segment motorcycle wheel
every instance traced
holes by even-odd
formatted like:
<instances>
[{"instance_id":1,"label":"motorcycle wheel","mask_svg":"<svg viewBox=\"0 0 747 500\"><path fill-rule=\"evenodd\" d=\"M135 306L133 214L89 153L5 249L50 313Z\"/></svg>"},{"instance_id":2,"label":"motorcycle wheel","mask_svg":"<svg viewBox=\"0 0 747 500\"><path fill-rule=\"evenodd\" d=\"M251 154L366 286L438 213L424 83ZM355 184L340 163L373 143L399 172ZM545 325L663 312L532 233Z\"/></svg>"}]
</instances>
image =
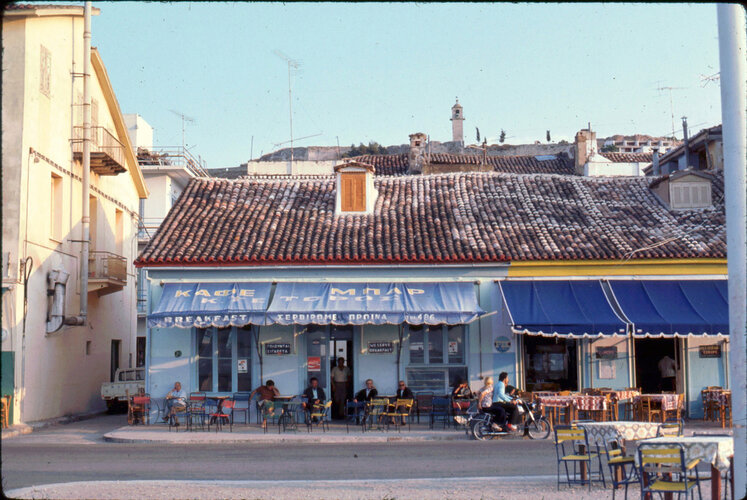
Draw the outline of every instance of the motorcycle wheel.
<instances>
[{"instance_id":1,"label":"motorcycle wheel","mask_svg":"<svg viewBox=\"0 0 747 500\"><path fill-rule=\"evenodd\" d=\"M547 419L542 417L533 422L528 424L528 434L531 439L546 439L551 434L550 425Z\"/></svg>"},{"instance_id":2,"label":"motorcycle wheel","mask_svg":"<svg viewBox=\"0 0 747 500\"><path fill-rule=\"evenodd\" d=\"M472 427L472 434L475 439L485 441L483 440L492 439L493 436L489 436L490 429L487 423L483 421L477 421Z\"/></svg>"}]
</instances>

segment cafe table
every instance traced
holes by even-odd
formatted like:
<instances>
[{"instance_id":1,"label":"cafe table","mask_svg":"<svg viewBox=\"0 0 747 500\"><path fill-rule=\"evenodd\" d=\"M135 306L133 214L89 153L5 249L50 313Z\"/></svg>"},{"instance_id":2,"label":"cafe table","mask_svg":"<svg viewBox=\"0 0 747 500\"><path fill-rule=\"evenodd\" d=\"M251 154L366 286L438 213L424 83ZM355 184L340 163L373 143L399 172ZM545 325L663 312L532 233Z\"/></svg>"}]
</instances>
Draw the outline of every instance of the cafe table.
<instances>
[{"instance_id":1,"label":"cafe table","mask_svg":"<svg viewBox=\"0 0 747 500\"><path fill-rule=\"evenodd\" d=\"M711 499L720 499L722 495L722 485L721 474L733 467L732 461L734 452L734 439L730 436L710 436L702 435L687 437L663 437L641 440L639 444L655 445L664 449L670 444L681 444L685 451L685 458L686 462L697 459L711 464Z\"/></svg>"},{"instance_id":2,"label":"cafe table","mask_svg":"<svg viewBox=\"0 0 747 500\"><path fill-rule=\"evenodd\" d=\"M215 403L216 409L215 413L221 415L223 414L223 403L232 396L226 395L219 395L217 396L207 396L205 401L212 401ZM216 431L222 427L222 420L218 417L214 416L209 419L209 425L216 424Z\"/></svg>"}]
</instances>

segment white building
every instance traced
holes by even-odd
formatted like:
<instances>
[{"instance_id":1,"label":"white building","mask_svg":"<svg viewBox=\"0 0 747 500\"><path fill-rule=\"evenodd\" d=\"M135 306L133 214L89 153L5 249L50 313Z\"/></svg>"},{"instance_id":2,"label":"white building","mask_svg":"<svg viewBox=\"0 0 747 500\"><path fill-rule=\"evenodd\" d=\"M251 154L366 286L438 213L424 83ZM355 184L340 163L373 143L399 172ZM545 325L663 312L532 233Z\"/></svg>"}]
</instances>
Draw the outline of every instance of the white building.
<instances>
[{"instance_id":1,"label":"white building","mask_svg":"<svg viewBox=\"0 0 747 500\"><path fill-rule=\"evenodd\" d=\"M91 50L90 71L92 142L89 198L83 201L82 179L84 67L84 7L57 5L16 5L5 8L3 17L2 108L2 245L3 255L2 316L2 393L12 396L11 417L13 423L44 420L65 415L99 411L105 407L99 393L102 382L109 381L118 367L134 366L136 305L134 268L139 200L149 195L127 134L127 129L101 57L96 49ZM90 253L87 285L80 275L83 233L82 215L84 203L90 208ZM84 326L71 326L82 321L80 293L89 298ZM60 315L52 306L63 306Z\"/></svg>"}]
</instances>

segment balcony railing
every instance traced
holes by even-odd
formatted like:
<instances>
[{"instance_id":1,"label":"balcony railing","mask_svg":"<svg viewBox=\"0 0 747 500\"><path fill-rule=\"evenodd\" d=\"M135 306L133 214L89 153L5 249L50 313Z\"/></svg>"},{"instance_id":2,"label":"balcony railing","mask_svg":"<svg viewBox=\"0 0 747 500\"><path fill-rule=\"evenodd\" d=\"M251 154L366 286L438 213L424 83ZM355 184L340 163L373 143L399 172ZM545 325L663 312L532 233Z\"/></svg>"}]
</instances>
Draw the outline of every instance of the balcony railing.
<instances>
[{"instance_id":1,"label":"balcony railing","mask_svg":"<svg viewBox=\"0 0 747 500\"><path fill-rule=\"evenodd\" d=\"M166 146L154 148L151 150L138 149L138 159L141 169L146 170L150 168L156 169L163 168L181 168L187 171L192 177L209 177L206 167L206 162L200 158L195 156L186 148L179 146L170 147Z\"/></svg>"},{"instance_id":2,"label":"balcony railing","mask_svg":"<svg viewBox=\"0 0 747 500\"><path fill-rule=\"evenodd\" d=\"M116 175L126 171L125 165L124 150L125 146L105 127L96 126L91 128L91 170L100 175ZM74 158L82 161L84 134L83 126L75 126L73 129L73 148Z\"/></svg>"},{"instance_id":3,"label":"balcony railing","mask_svg":"<svg viewBox=\"0 0 747 500\"><path fill-rule=\"evenodd\" d=\"M120 282L124 285L127 281L127 258L110 252L100 251L94 251L89 254L89 280L103 280L116 282Z\"/></svg>"},{"instance_id":4,"label":"balcony railing","mask_svg":"<svg viewBox=\"0 0 747 500\"><path fill-rule=\"evenodd\" d=\"M164 218L141 218L140 223L138 229L138 238L141 240L148 240L153 237L154 237Z\"/></svg>"},{"instance_id":5,"label":"balcony railing","mask_svg":"<svg viewBox=\"0 0 747 500\"><path fill-rule=\"evenodd\" d=\"M139 283L137 291L137 313L142 316L147 314L147 289L145 283Z\"/></svg>"}]
</instances>

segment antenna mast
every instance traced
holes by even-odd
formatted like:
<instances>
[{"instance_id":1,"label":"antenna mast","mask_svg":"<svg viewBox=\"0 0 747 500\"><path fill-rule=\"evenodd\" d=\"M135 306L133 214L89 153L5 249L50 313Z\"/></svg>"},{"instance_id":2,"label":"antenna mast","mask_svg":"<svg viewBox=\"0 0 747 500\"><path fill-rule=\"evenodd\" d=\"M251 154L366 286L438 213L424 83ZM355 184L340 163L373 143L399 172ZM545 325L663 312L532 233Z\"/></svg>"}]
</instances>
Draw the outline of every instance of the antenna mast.
<instances>
[{"instance_id":1,"label":"antenna mast","mask_svg":"<svg viewBox=\"0 0 747 500\"><path fill-rule=\"evenodd\" d=\"M182 149L186 151L185 138L185 122L195 123L195 119L184 114L178 111L169 110L174 114L180 117L182 122Z\"/></svg>"},{"instance_id":2,"label":"antenna mast","mask_svg":"<svg viewBox=\"0 0 747 500\"><path fill-rule=\"evenodd\" d=\"M290 156L291 166L294 160L293 145L293 136L292 113L292 98L291 75L291 69L298 69L300 65L299 62L289 57L279 50L275 50L273 54L282 59L287 63L288 71L289 104L290 141L290 147L291 151Z\"/></svg>"},{"instance_id":3,"label":"antenna mast","mask_svg":"<svg viewBox=\"0 0 747 500\"><path fill-rule=\"evenodd\" d=\"M672 139L676 138L675 137L675 126L673 109L673 105L672 90L680 90L685 88L679 87L674 87L668 86L662 87L660 86L656 89L659 91L668 90L670 99L670 111L672 127Z\"/></svg>"}]
</instances>

